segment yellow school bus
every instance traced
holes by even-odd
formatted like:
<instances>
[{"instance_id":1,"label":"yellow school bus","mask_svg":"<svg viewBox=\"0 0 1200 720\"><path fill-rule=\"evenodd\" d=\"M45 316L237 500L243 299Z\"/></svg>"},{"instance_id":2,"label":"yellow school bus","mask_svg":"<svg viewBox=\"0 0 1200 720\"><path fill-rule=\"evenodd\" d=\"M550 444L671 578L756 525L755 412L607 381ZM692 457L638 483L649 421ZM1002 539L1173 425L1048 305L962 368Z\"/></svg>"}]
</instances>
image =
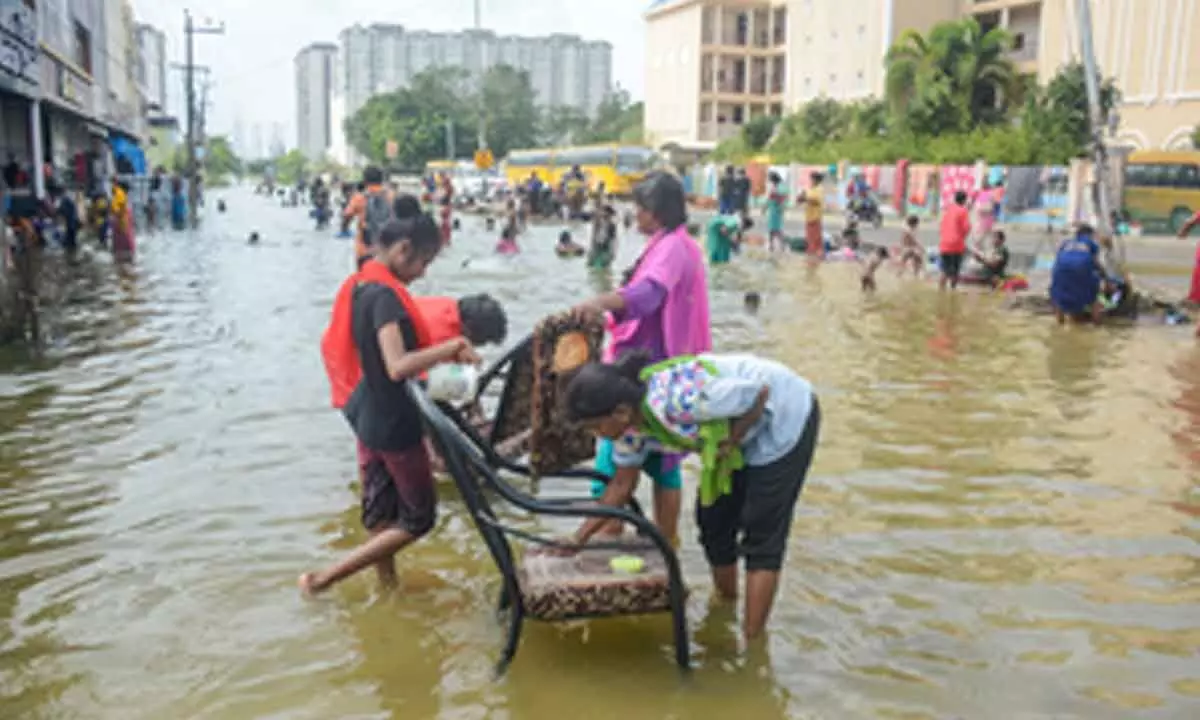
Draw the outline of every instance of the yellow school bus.
<instances>
[{"instance_id":1,"label":"yellow school bus","mask_svg":"<svg viewBox=\"0 0 1200 720\"><path fill-rule=\"evenodd\" d=\"M590 146L517 150L510 152L505 161L505 176L513 188L527 181L533 173L546 183L556 186L565 174L577 165L588 179L589 188L593 190L602 182L608 193L619 196L629 196L633 187L656 165L656 154L650 148L630 145L607 144Z\"/></svg>"},{"instance_id":2,"label":"yellow school bus","mask_svg":"<svg viewBox=\"0 0 1200 720\"><path fill-rule=\"evenodd\" d=\"M1200 151L1143 151L1130 154L1125 168L1123 207L1133 221L1139 223L1148 230L1168 230L1175 234L1200 208Z\"/></svg>"},{"instance_id":3,"label":"yellow school bus","mask_svg":"<svg viewBox=\"0 0 1200 720\"><path fill-rule=\"evenodd\" d=\"M458 161L450 160L431 160L426 163L425 168L425 176L435 176L443 173L453 175Z\"/></svg>"}]
</instances>

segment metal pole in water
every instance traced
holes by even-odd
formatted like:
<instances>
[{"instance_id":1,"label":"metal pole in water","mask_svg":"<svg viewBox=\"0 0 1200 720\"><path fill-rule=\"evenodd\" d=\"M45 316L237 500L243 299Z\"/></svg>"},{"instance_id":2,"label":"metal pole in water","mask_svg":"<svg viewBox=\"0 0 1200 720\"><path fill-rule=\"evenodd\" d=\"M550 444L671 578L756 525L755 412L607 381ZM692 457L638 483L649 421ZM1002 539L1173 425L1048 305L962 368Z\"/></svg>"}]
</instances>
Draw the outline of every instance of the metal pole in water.
<instances>
[{"instance_id":1,"label":"metal pole in water","mask_svg":"<svg viewBox=\"0 0 1200 720\"><path fill-rule=\"evenodd\" d=\"M1085 73L1085 84L1089 106L1090 131L1093 155L1095 184L1094 207L1097 218L1096 229L1102 238L1112 238L1113 248L1117 250L1117 265L1123 265L1125 260L1124 243L1115 237L1112 225L1108 176L1109 172L1107 151L1104 143L1103 132L1107 125L1100 99L1100 73L1096 63L1092 31L1091 6L1090 0L1078 0L1078 17L1081 46L1081 55Z\"/></svg>"}]
</instances>

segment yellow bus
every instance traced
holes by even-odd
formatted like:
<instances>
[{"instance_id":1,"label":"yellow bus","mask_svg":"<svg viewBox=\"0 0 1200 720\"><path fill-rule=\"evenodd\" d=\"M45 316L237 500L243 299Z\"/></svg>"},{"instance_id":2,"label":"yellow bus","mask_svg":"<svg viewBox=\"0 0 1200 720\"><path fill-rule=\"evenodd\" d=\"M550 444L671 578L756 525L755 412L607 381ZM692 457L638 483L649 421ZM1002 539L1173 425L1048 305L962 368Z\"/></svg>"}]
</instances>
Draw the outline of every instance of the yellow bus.
<instances>
[{"instance_id":1,"label":"yellow bus","mask_svg":"<svg viewBox=\"0 0 1200 720\"><path fill-rule=\"evenodd\" d=\"M656 154L649 147L613 144L559 148L549 148L511 151L505 160L505 174L511 186L515 187L527 181L531 174L536 174L542 181L556 186L566 172L578 165L588 179L589 188L594 190L602 181L607 192L619 196L630 196L633 186L656 166Z\"/></svg>"},{"instance_id":2,"label":"yellow bus","mask_svg":"<svg viewBox=\"0 0 1200 720\"><path fill-rule=\"evenodd\" d=\"M453 175L458 161L450 160L431 160L426 163L425 168L425 176L434 176L441 173L445 173Z\"/></svg>"},{"instance_id":3,"label":"yellow bus","mask_svg":"<svg viewBox=\"0 0 1200 720\"><path fill-rule=\"evenodd\" d=\"M1125 169L1123 207L1133 221L1150 230L1168 230L1175 234L1200 208L1200 151L1139 151L1129 155Z\"/></svg>"}]
</instances>

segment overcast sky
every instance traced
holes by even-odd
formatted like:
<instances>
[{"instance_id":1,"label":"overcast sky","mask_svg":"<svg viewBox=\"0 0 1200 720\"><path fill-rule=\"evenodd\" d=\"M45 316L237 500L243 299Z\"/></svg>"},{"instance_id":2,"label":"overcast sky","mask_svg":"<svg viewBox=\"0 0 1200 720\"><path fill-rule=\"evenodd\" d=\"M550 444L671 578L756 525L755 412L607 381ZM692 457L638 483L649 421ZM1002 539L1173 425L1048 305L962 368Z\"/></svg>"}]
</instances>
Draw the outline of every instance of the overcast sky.
<instances>
[{"instance_id":1,"label":"overcast sky","mask_svg":"<svg viewBox=\"0 0 1200 720\"><path fill-rule=\"evenodd\" d=\"M293 144L295 108L293 58L299 49L314 41L336 42L340 30L355 23L390 22L417 29L460 30L473 24L473 0L167 0L132 0L139 20L163 29L168 35L168 62L183 62L183 8L190 7L197 18L209 17L225 23L225 36L197 36L196 62L213 68L215 84L210 133L228 133L239 119L247 134L259 123L268 139L273 123L284 123L286 143ZM501 33L536 35L560 32L577 34L589 39L603 39L613 43L614 80L639 98L642 94L644 42L642 12L650 3L644 0L482 0L483 26ZM181 74L170 70L171 112L181 112Z\"/></svg>"}]
</instances>

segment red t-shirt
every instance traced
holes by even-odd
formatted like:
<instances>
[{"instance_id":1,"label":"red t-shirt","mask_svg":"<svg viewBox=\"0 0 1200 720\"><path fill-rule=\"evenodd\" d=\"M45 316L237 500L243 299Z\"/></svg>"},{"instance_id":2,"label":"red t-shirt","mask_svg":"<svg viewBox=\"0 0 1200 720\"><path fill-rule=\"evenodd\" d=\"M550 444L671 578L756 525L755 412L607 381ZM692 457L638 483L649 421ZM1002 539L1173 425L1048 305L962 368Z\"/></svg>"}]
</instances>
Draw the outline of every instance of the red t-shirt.
<instances>
[{"instance_id":1,"label":"red t-shirt","mask_svg":"<svg viewBox=\"0 0 1200 720\"><path fill-rule=\"evenodd\" d=\"M966 250L966 242L971 230L969 212L965 207L955 204L945 210L941 219L939 251L944 254L963 254Z\"/></svg>"}]
</instances>

